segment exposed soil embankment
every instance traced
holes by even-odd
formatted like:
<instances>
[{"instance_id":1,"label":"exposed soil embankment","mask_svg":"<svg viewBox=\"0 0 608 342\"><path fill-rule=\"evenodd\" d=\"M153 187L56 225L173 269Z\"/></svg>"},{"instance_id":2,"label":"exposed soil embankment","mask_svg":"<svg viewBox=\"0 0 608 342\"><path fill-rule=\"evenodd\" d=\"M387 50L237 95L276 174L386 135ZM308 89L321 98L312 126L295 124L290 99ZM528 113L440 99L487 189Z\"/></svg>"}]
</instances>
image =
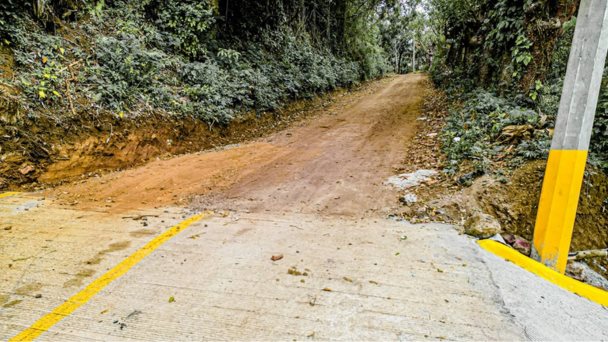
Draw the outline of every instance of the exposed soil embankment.
<instances>
[{"instance_id":1,"label":"exposed soil embankment","mask_svg":"<svg viewBox=\"0 0 608 342\"><path fill-rule=\"evenodd\" d=\"M297 101L274 113L249 113L241 116L229 125L212 127L199 119L187 117L176 117L165 114L153 114L132 118L121 118L111 114L89 115L73 117L60 121L45 116L15 120L8 106L3 106L0 118L0 189L13 188L24 186L31 188L56 184L60 182L102 171L130 168L156 158L193 152L240 142L259 137L286 127L291 123L314 113L316 109L323 108L336 98L342 97L347 90L339 90L312 100Z\"/></svg>"},{"instance_id":2,"label":"exposed soil embankment","mask_svg":"<svg viewBox=\"0 0 608 342\"><path fill-rule=\"evenodd\" d=\"M521 236L529 240L533 238L533 231L545 169L546 161L532 161L515 170L509 183L505 185L495 182L490 183L486 186L471 188L472 192L484 210L499 219L504 230ZM608 177L599 170L589 166L582 188L580 200L574 230L571 249L575 251L599 248L604 248L608 246L608 197Z\"/></svg>"}]
</instances>

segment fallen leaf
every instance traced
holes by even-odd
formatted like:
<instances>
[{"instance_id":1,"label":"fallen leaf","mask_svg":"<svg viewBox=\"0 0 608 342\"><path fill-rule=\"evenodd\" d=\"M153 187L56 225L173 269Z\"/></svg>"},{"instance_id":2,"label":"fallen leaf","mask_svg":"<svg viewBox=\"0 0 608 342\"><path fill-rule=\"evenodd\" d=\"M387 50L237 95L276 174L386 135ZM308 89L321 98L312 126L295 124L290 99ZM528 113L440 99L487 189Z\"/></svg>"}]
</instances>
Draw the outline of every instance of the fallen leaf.
<instances>
[{"instance_id":1,"label":"fallen leaf","mask_svg":"<svg viewBox=\"0 0 608 342\"><path fill-rule=\"evenodd\" d=\"M169 296L168 302L171 303L175 302L175 299L172 295L170 298Z\"/></svg>"},{"instance_id":2,"label":"fallen leaf","mask_svg":"<svg viewBox=\"0 0 608 342\"><path fill-rule=\"evenodd\" d=\"M332 292L332 289L330 288L326 288L328 287L321 289L326 292Z\"/></svg>"},{"instance_id":3,"label":"fallen leaf","mask_svg":"<svg viewBox=\"0 0 608 342\"><path fill-rule=\"evenodd\" d=\"M271 258L272 261L277 261L283 259L284 256L281 254L277 254L279 255L272 255Z\"/></svg>"}]
</instances>

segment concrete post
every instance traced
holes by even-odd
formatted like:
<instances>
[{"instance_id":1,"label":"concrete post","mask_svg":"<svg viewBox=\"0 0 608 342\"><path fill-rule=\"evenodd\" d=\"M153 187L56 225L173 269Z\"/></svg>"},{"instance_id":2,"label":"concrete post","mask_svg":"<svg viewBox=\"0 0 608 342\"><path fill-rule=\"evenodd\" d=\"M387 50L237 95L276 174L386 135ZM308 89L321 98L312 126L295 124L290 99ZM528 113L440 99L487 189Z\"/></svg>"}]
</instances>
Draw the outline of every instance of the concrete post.
<instances>
[{"instance_id":1,"label":"concrete post","mask_svg":"<svg viewBox=\"0 0 608 342\"><path fill-rule=\"evenodd\" d=\"M553 139L542 190L534 233L532 253L533 258L564 274L567 261L586 162L593 124L608 47L608 0L582 0L580 6L557 118Z\"/></svg>"}]
</instances>

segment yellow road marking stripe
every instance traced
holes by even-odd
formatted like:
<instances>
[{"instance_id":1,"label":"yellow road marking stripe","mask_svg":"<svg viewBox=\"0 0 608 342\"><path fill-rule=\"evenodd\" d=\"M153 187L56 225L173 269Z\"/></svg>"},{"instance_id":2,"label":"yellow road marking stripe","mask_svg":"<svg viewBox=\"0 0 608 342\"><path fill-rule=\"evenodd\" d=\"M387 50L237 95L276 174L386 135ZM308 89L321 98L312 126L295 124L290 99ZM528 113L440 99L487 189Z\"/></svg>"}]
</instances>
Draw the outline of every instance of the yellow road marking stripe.
<instances>
[{"instance_id":1,"label":"yellow road marking stripe","mask_svg":"<svg viewBox=\"0 0 608 342\"><path fill-rule=\"evenodd\" d=\"M51 312L41 318L28 328L9 340L10 341L30 341L36 338L90 300L94 296L112 282L125 274L134 266L164 243L194 223L210 215L212 212L205 212L193 216L172 227L166 231L159 235L104 274L95 280L82 290L57 307Z\"/></svg>"},{"instance_id":2,"label":"yellow road marking stripe","mask_svg":"<svg viewBox=\"0 0 608 342\"><path fill-rule=\"evenodd\" d=\"M477 243L484 249L517 265L538 276L562 288L577 294L592 301L604 306L608 306L608 292L590 285L586 284L564 275L522 254L511 248L493 240L482 240Z\"/></svg>"},{"instance_id":3,"label":"yellow road marking stripe","mask_svg":"<svg viewBox=\"0 0 608 342\"><path fill-rule=\"evenodd\" d=\"M18 192L3 192L5 193L0 193L0 199L3 198L9 197L12 196L19 194Z\"/></svg>"}]
</instances>

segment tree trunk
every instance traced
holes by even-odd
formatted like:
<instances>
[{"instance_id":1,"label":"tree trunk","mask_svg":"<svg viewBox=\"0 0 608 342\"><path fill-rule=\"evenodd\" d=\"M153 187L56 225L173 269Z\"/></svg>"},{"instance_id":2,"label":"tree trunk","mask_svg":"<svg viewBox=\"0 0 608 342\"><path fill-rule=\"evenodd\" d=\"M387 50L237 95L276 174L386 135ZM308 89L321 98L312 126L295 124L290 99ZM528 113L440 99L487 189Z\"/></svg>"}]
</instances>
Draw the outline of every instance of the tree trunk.
<instances>
[{"instance_id":1,"label":"tree trunk","mask_svg":"<svg viewBox=\"0 0 608 342\"><path fill-rule=\"evenodd\" d=\"M414 36L413 41L413 47L412 64L412 72L416 72L416 41Z\"/></svg>"}]
</instances>

